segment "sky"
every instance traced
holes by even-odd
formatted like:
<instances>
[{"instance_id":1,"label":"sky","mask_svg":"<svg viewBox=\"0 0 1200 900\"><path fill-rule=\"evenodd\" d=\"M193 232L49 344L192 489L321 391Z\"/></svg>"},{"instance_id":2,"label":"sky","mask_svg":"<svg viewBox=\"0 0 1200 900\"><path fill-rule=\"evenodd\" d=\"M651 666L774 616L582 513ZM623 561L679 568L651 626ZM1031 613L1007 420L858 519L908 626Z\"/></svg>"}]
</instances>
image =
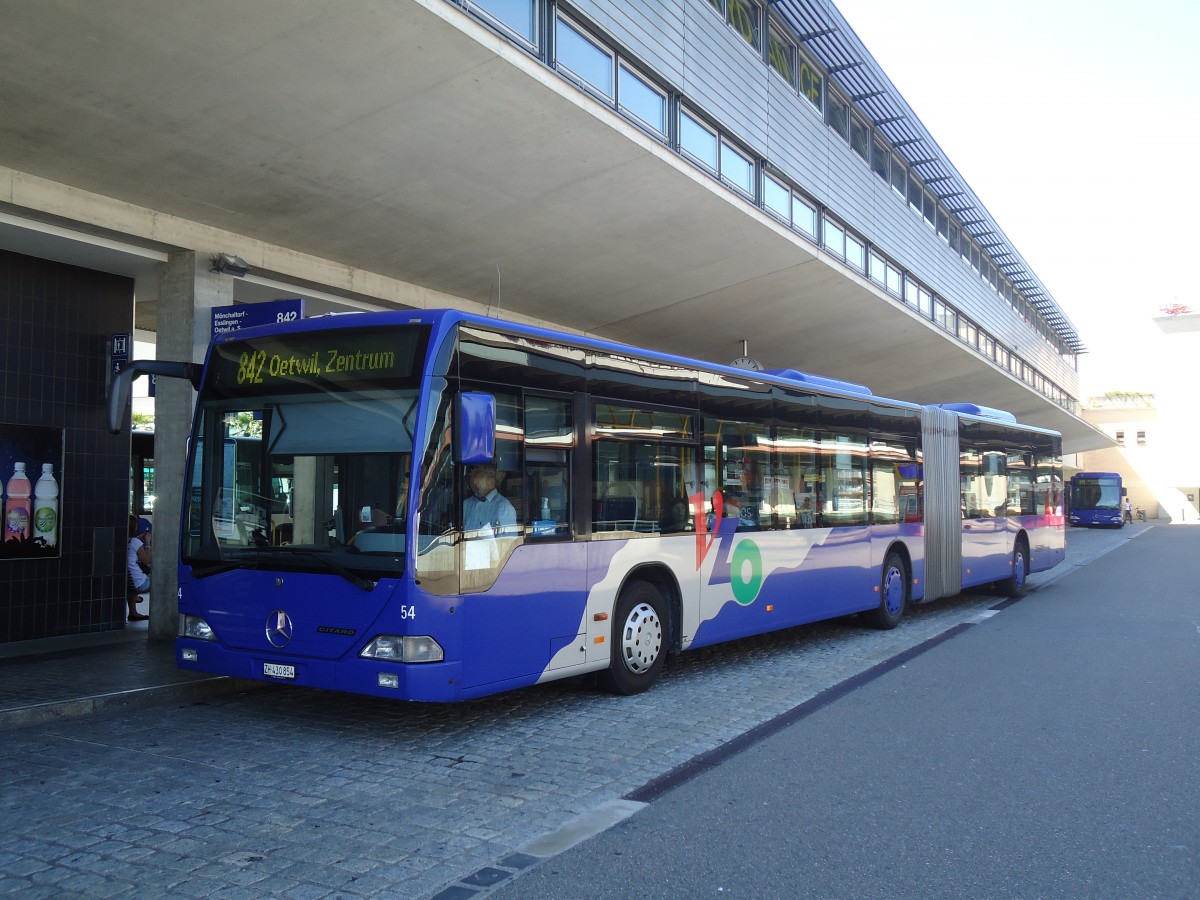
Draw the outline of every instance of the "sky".
<instances>
[{"instance_id":1,"label":"sky","mask_svg":"<svg viewBox=\"0 0 1200 900\"><path fill-rule=\"evenodd\" d=\"M1200 314L1200 68L1194 62L1200 31L1200 5L1193 0L1140 0L1136 3L1090 0L1007 0L1002 4L973 0L834 0L835 4L952 163L1076 327L1089 352L1079 357L1083 397L1120 390L1153 392L1163 378L1198 378L1183 361L1163 351L1161 330L1151 321L1165 305L1182 302Z\"/></svg>"}]
</instances>

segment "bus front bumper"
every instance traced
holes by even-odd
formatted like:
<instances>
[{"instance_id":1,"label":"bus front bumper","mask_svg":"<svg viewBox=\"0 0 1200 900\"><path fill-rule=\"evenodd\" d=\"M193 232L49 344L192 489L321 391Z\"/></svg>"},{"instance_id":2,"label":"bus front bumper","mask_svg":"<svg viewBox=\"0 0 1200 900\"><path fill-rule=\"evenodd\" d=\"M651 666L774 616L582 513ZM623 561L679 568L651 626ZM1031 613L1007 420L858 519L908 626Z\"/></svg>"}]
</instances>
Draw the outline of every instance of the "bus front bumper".
<instances>
[{"instance_id":1,"label":"bus front bumper","mask_svg":"<svg viewBox=\"0 0 1200 900\"><path fill-rule=\"evenodd\" d=\"M351 692L401 700L432 702L461 701L461 663L457 661L411 664L380 661L355 657L327 660L288 656L284 654L265 654L228 651L218 643L187 638L176 638L175 652L177 665L180 669L244 679Z\"/></svg>"}]
</instances>

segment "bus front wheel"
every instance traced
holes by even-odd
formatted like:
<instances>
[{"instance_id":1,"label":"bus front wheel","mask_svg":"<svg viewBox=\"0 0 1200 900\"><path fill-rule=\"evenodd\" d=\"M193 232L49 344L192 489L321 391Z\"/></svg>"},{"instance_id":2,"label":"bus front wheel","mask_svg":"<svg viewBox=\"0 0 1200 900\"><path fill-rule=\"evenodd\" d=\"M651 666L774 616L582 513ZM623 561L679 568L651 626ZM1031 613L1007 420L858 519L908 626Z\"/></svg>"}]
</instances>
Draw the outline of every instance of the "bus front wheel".
<instances>
[{"instance_id":1,"label":"bus front wheel","mask_svg":"<svg viewBox=\"0 0 1200 900\"><path fill-rule=\"evenodd\" d=\"M664 602L658 591L649 583L635 580L624 589L616 606L613 624L610 668L603 674L602 683L607 690L620 695L632 695L649 689L659 677L666 654L667 627L663 612Z\"/></svg>"},{"instance_id":2,"label":"bus front wheel","mask_svg":"<svg viewBox=\"0 0 1200 900\"><path fill-rule=\"evenodd\" d=\"M907 568L902 557L898 553L892 552L887 555L882 568L880 586L880 603L876 608L862 614L863 618L870 626L883 630L895 628L903 616L907 606L909 594L909 580Z\"/></svg>"}]
</instances>

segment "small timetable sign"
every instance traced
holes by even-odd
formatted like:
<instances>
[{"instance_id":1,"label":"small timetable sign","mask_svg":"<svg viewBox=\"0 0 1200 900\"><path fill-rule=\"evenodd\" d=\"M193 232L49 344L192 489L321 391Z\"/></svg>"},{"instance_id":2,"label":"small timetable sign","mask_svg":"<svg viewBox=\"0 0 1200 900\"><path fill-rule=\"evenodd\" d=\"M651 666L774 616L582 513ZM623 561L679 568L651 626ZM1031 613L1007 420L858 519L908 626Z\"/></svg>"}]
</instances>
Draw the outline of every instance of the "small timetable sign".
<instances>
[{"instance_id":1,"label":"small timetable sign","mask_svg":"<svg viewBox=\"0 0 1200 900\"><path fill-rule=\"evenodd\" d=\"M114 375L118 374L130 360L133 347L132 335L128 333L112 334L110 346L110 372Z\"/></svg>"},{"instance_id":2,"label":"small timetable sign","mask_svg":"<svg viewBox=\"0 0 1200 900\"><path fill-rule=\"evenodd\" d=\"M211 333L213 338L227 333L261 325L276 324L298 321L304 318L304 302L302 298L276 300L263 303L244 304L216 307L212 308Z\"/></svg>"}]
</instances>

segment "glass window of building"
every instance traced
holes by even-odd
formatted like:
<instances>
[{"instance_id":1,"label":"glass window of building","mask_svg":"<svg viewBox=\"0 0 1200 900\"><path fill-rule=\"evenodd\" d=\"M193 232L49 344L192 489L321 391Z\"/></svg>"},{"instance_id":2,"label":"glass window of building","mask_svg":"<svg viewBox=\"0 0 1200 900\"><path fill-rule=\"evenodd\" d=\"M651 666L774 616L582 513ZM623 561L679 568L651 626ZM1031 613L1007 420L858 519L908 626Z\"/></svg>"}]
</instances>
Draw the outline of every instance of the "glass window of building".
<instances>
[{"instance_id":1,"label":"glass window of building","mask_svg":"<svg viewBox=\"0 0 1200 900\"><path fill-rule=\"evenodd\" d=\"M909 205L918 215L922 214L923 199L924 195L920 182L916 177L911 175L908 179L908 201Z\"/></svg>"},{"instance_id":2,"label":"glass window of building","mask_svg":"<svg viewBox=\"0 0 1200 900\"><path fill-rule=\"evenodd\" d=\"M957 334L957 313L943 301L939 299L935 299L934 304L934 319L945 330L953 334Z\"/></svg>"},{"instance_id":3,"label":"glass window of building","mask_svg":"<svg viewBox=\"0 0 1200 900\"><path fill-rule=\"evenodd\" d=\"M865 244L847 231L846 238L845 260L848 264L860 271L864 271L864 266Z\"/></svg>"},{"instance_id":4,"label":"glass window of building","mask_svg":"<svg viewBox=\"0 0 1200 900\"><path fill-rule=\"evenodd\" d=\"M870 279L880 284L884 284L886 277L886 263L883 258L873 251L871 251L868 258L869 262L868 273Z\"/></svg>"},{"instance_id":5,"label":"glass window of building","mask_svg":"<svg viewBox=\"0 0 1200 900\"><path fill-rule=\"evenodd\" d=\"M773 25L769 28L768 37L768 58L770 67L792 87L796 87L796 72L795 68L796 48L783 34L778 28Z\"/></svg>"},{"instance_id":6,"label":"glass window of building","mask_svg":"<svg viewBox=\"0 0 1200 900\"><path fill-rule=\"evenodd\" d=\"M869 162L871 153L870 144L870 130L865 121L856 115L852 115L850 126L850 142L852 148L865 162Z\"/></svg>"},{"instance_id":7,"label":"glass window of building","mask_svg":"<svg viewBox=\"0 0 1200 900\"><path fill-rule=\"evenodd\" d=\"M555 38L556 42L556 62L560 70L565 70L610 99L614 98L614 57L612 53L593 41L562 17L556 20Z\"/></svg>"},{"instance_id":8,"label":"glass window of building","mask_svg":"<svg viewBox=\"0 0 1200 900\"><path fill-rule=\"evenodd\" d=\"M492 22L511 32L523 42L534 47L538 41L537 22L537 13L538 3L534 0L470 0L469 7L475 11L482 13L483 18Z\"/></svg>"},{"instance_id":9,"label":"glass window of building","mask_svg":"<svg viewBox=\"0 0 1200 900\"><path fill-rule=\"evenodd\" d=\"M633 70L621 63L618 68L618 105L622 111L634 117L661 135L665 135L667 123L667 99L665 94L650 84Z\"/></svg>"},{"instance_id":10,"label":"glass window of building","mask_svg":"<svg viewBox=\"0 0 1200 900\"><path fill-rule=\"evenodd\" d=\"M929 190L925 190L922 195L923 207L922 205L923 216L927 223L932 229L936 224L936 201L933 195Z\"/></svg>"},{"instance_id":11,"label":"glass window of building","mask_svg":"<svg viewBox=\"0 0 1200 900\"><path fill-rule=\"evenodd\" d=\"M840 225L829 218L825 218L823 233L823 246L839 258L844 258L845 252L845 231Z\"/></svg>"},{"instance_id":12,"label":"glass window of building","mask_svg":"<svg viewBox=\"0 0 1200 900\"><path fill-rule=\"evenodd\" d=\"M902 289L902 274L900 270L888 263L886 271L886 279L885 283L888 291L893 294L899 296Z\"/></svg>"},{"instance_id":13,"label":"glass window of building","mask_svg":"<svg viewBox=\"0 0 1200 900\"><path fill-rule=\"evenodd\" d=\"M890 156L885 145L878 140L872 140L871 163L872 170L887 183L889 177L888 166Z\"/></svg>"},{"instance_id":14,"label":"glass window of building","mask_svg":"<svg viewBox=\"0 0 1200 900\"><path fill-rule=\"evenodd\" d=\"M819 111L822 107L824 80L820 70L800 53L798 60L797 82L800 95Z\"/></svg>"},{"instance_id":15,"label":"glass window of building","mask_svg":"<svg viewBox=\"0 0 1200 900\"><path fill-rule=\"evenodd\" d=\"M849 113L847 103L839 97L831 93L827 100L825 114L825 123L833 130L847 140L849 139Z\"/></svg>"},{"instance_id":16,"label":"glass window of building","mask_svg":"<svg viewBox=\"0 0 1200 900\"><path fill-rule=\"evenodd\" d=\"M791 224L791 192L788 187L769 175L764 175L763 184L763 201L766 208L787 223Z\"/></svg>"},{"instance_id":17,"label":"glass window of building","mask_svg":"<svg viewBox=\"0 0 1200 900\"><path fill-rule=\"evenodd\" d=\"M718 169L718 141L716 132L685 111L680 109L679 148L696 160L714 171Z\"/></svg>"},{"instance_id":18,"label":"glass window of building","mask_svg":"<svg viewBox=\"0 0 1200 900\"><path fill-rule=\"evenodd\" d=\"M972 347L977 347L978 341L978 330L976 326L968 320L961 316L959 318L959 336L962 341Z\"/></svg>"},{"instance_id":19,"label":"glass window of building","mask_svg":"<svg viewBox=\"0 0 1200 900\"><path fill-rule=\"evenodd\" d=\"M949 218L945 209L939 206L936 211L936 230L939 236L944 240L949 242Z\"/></svg>"},{"instance_id":20,"label":"glass window of building","mask_svg":"<svg viewBox=\"0 0 1200 900\"><path fill-rule=\"evenodd\" d=\"M751 160L725 141L721 141L720 150L720 170L723 179L743 193L753 197L754 191L754 164Z\"/></svg>"},{"instance_id":21,"label":"glass window of building","mask_svg":"<svg viewBox=\"0 0 1200 900\"><path fill-rule=\"evenodd\" d=\"M901 197L906 197L906 169L899 157L893 155L891 160L890 173L890 182L893 189L899 193Z\"/></svg>"},{"instance_id":22,"label":"glass window of building","mask_svg":"<svg viewBox=\"0 0 1200 900\"><path fill-rule=\"evenodd\" d=\"M755 0L727 0L727 20L737 33L741 35L746 42L756 49L760 48L761 8Z\"/></svg>"},{"instance_id":23,"label":"glass window of building","mask_svg":"<svg viewBox=\"0 0 1200 900\"><path fill-rule=\"evenodd\" d=\"M816 208L797 195L793 195L793 223L795 227L806 234L811 238L815 239L817 234L817 224L818 218Z\"/></svg>"},{"instance_id":24,"label":"glass window of building","mask_svg":"<svg viewBox=\"0 0 1200 900\"><path fill-rule=\"evenodd\" d=\"M918 309L925 317L932 318L933 311L932 308L932 294L922 287L918 289Z\"/></svg>"}]
</instances>

